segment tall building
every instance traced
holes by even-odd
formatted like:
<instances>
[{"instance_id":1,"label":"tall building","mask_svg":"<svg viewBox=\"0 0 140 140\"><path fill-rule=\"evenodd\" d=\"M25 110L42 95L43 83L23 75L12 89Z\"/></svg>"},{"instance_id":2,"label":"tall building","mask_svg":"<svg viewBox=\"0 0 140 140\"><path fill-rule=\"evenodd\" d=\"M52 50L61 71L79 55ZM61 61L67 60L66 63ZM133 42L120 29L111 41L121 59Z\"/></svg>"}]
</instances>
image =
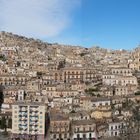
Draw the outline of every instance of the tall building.
<instances>
[{"instance_id":1,"label":"tall building","mask_svg":"<svg viewBox=\"0 0 140 140\"><path fill-rule=\"evenodd\" d=\"M12 130L13 138L19 137L22 138L22 137L26 139L26 140L30 139L32 140L36 139L36 140L40 139L42 140L44 139L45 131L45 104L36 102L28 103L30 102L17 102L12 105Z\"/></svg>"},{"instance_id":2,"label":"tall building","mask_svg":"<svg viewBox=\"0 0 140 140\"><path fill-rule=\"evenodd\" d=\"M135 66L133 66L135 70L136 70L140 71L140 47L137 47L137 49L136 47L132 53L133 65Z\"/></svg>"}]
</instances>

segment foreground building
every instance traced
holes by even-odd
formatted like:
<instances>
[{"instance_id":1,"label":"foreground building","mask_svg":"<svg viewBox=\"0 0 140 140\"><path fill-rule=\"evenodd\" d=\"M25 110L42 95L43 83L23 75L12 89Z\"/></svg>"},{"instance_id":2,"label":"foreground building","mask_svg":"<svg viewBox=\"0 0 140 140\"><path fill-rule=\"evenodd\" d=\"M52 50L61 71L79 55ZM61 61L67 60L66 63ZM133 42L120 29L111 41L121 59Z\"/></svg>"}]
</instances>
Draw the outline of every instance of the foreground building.
<instances>
[{"instance_id":1,"label":"foreground building","mask_svg":"<svg viewBox=\"0 0 140 140\"><path fill-rule=\"evenodd\" d=\"M17 102L12 105L12 130L13 138L18 138L22 137L26 139L26 140L31 139L43 139L45 134L45 105L43 103L31 102L33 103L21 102Z\"/></svg>"}]
</instances>

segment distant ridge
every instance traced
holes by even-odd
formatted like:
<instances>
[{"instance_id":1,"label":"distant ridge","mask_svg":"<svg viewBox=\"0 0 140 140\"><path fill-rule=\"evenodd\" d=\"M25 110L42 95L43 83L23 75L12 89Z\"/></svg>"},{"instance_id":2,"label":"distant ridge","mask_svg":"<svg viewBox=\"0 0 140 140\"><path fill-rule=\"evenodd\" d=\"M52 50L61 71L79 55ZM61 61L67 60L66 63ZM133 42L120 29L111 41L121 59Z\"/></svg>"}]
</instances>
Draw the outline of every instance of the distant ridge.
<instances>
[{"instance_id":1,"label":"distant ridge","mask_svg":"<svg viewBox=\"0 0 140 140\"><path fill-rule=\"evenodd\" d=\"M25 46L33 46L33 44L35 48L35 46L42 47L57 47L55 48L59 47L57 48L64 47L69 47L74 49L78 49L76 48L80 49L93 50L112 51L128 51L130 50L126 50L122 49L116 50L105 48L103 48L99 46L93 46L89 48L84 47L82 46L72 45L68 45L56 43L51 43L45 42L39 39L30 38L23 36L15 34L9 32L1 31L0 34L0 42L4 44L6 46L12 46L14 45L27 47ZM139 46L133 49L134 50L138 48L140 48L140 44Z\"/></svg>"}]
</instances>

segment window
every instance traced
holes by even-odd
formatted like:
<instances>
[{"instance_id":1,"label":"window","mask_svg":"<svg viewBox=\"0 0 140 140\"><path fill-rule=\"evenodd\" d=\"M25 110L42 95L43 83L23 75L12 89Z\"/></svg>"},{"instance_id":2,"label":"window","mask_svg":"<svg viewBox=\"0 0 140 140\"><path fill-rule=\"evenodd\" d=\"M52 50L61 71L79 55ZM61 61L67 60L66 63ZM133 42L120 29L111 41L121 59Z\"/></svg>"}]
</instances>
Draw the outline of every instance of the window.
<instances>
[{"instance_id":1,"label":"window","mask_svg":"<svg viewBox=\"0 0 140 140\"><path fill-rule=\"evenodd\" d=\"M115 136L117 136L117 132L115 132Z\"/></svg>"},{"instance_id":2,"label":"window","mask_svg":"<svg viewBox=\"0 0 140 140\"><path fill-rule=\"evenodd\" d=\"M59 138L62 138L62 136L63 135L59 134Z\"/></svg>"},{"instance_id":3,"label":"window","mask_svg":"<svg viewBox=\"0 0 140 140\"><path fill-rule=\"evenodd\" d=\"M54 134L53 136L54 140L56 138L56 134Z\"/></svg>"},{"instance_id":4,"label":"window","mask_svg":"<svg viewBox=\"0 0 140 140\"><path fill-rule=\"evenodd\" d=\"M118 127L119 128L121 128L120 124Z\"/></svg>"},{"instance_id":5,"label":"window","mask_svg":"<svg viewBox=\"0 0 140 140\"><path fill-rule=\"evenodd\" d=\"M108 104L109 103L105 103L106 107Z\"/></svg>"},{"instance_id":6,"label":"window","mask_svg":"<svg viewBox=\"0 0 140 140\"><path fill-rule=\"evenodd\" d=\"M79 128L77 128L78 133L79 132Z\"/></svg>"},{"instance_id":7,"label":"window","mask_svg":"<svg viewBox=\"0 0 140 140\"><path fill-rule=\"evenodd\" d=\"M111 136L113 136L113 132L111 132Z\"/></svg>"},{"instance_id":8,"label":"window","mask_svg":"<svg viewBox=\"0 0 140 140\"><path fill-rule=\"evenodd\" d=\"M67 138L67 134L64 134L64 138Z\"/></svg>"},{"instance_id":9,"label":"window","mask_svg":"<svg viewBox=\"0 0 140 140\"><path fill-rule=\"evenodd\" d=\"M89 138L93 137L92 136L91 132L90 134L89 132Z\"/></svg>"},{"instance_id":10,"label":"window","mask_svg":"<svg viewBox=\"0 0 140 140\"><path fill-rule=\"evenodd\" d=\"M77 134L77 138L80 138L80 136L81 135Z\"/></svg>"},{"instance_id":11,"label":"window","mask_svg":"<svg viewBox=\"0 0 140 140\"><path fill-rule=\"evenodd\" d=\"M85 127L83 127L83 131L85 132Z\"/></svg>"},{"instance_id":12,"label":"window","mask_svg":"<svg viewBox=\"0 0 140 140\"><path fill-rule=\"evenodd\" d=\"M86 134L83 134L83 138L86 139Z\"/></svg>"}]
</instances>

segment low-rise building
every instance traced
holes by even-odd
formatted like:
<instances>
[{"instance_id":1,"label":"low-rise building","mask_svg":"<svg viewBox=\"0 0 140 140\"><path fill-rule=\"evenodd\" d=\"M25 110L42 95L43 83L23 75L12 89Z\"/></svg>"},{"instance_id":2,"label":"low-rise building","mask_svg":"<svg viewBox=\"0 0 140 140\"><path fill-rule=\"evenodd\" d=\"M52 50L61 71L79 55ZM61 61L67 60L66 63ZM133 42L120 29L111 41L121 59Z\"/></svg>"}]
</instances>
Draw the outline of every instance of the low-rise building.
<instances>
[{"instance_id":1,"label":"low-rise building","mask_svg":"<svg viewBox=\"0 0 140 140\"><path fill-rule=\"evenodd\" d=\"M54 110L50 111L50 125L49 134L49 138L47 139L52 140L59 140L57 139L62 140L70 140L71 136L70 135L70 121L67 115L65 115L58 111Z\"/></svg>"},{"instance_id":2,"label":"low-rise building","mask_svg":"<svg viewBox=\"0 0 140 140\"><path fill-rule=\"evenodd\" d=\"M77 140L81 139L82 140L82 139L87 140L85 139L93 140L95 139L96 140L97 136L96 135L96 125L94 121L92 120L75 120L77 121L72 121L72 140Z\"/></svg>"}]
</instances>

